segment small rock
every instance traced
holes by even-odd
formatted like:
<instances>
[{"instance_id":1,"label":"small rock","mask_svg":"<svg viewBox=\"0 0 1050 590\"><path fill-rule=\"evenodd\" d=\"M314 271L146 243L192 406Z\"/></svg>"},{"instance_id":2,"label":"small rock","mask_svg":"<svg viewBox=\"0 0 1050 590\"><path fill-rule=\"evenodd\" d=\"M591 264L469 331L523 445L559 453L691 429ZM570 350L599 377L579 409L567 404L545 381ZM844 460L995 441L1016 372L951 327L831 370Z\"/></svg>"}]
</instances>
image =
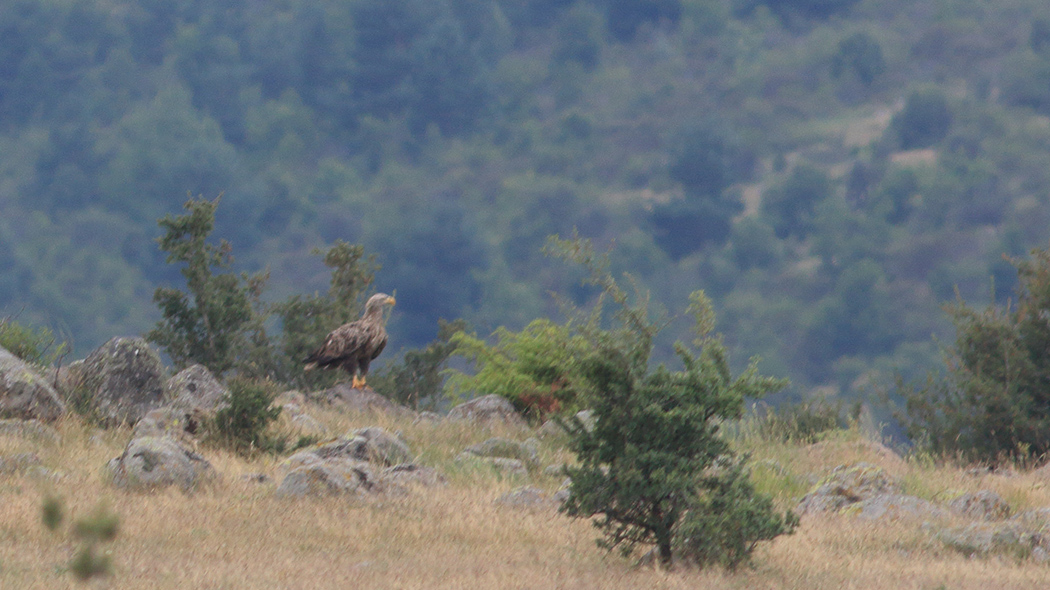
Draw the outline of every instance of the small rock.
<instances>
[{"instance_id":1,"label":"small rock","mask_svg":"<svg viewBox=\"0 0 1050 590\"><path fill-rule=\"evenodd\" d=\"M165 385L166 397L169 401L168 405L176 409L191 410L197 409L209 413L213 413L225 405L228 394L228 389L218 382L206 367L196 364L181 371L167 381Z\"/></svg>"},{"instance_id":2,"label":"small rock","mask_svg":"<svg viewBox=\"0 0 1050 590\"><path fill-rule=\"evenodd\" d=\"M451 419L468 420L482 423L501 422L515 426L525 427L525 421L510 402L498 395L490 394L458 405L452 408L447 416Z\"/></svg>"},{"instance_id":3,"label":"small rock","mask_svg":"<svg viewBox=\"0 0 1050 590\"><path fill-rule=\"evenodd\" d=\"M270 476L264 473L248 473L241 476L241 479L246 482L259 485L271 483L273 480Z\"/></svg>"},{"instance_id":4,"label":"small rock","mask_svg":"<svg viewBox=\"0 0 1050 590\"><path fill-rule=\"evenodd\" d=\"M447 480L440 472L433 468L409 463L405 463L389 467L383 470L381 476L383 480L400 485L407 485L414 484L426 487L430 487L447 485Z\"/></svg>"},{"instance_id":5,"label":"small rock","mask_svg":"<svg viewBox=\"0 0 1050 590\"><path fill-rule=\"evenodd\" d=\"M369 414L382 413L393 416L409 416L413 414L412 410L397 404L368 388L356 389L347 384L339 384L333 387L310 395L311 399L353 412Z\"/></svg>"},{"instance_id":6,"label":"small rock","mask_svg":"<svg viewBox=\"0 0 1050 590\"><path fill-rule=\"evenodd\" d=\"M0 348L0 416L26 420L40 420L48 422L54 421L66 413L66 406L47 380L26 363L5 349Z\"/></svg>"},{"instance_id":7,"label":"small rock","mask_svg":"<svg viewBox=\"0 0 1050 590\"><path fill-rule=\"evenodd\" d=\"M215 469L200 455L182 446L174 438L146 436L134 439L129 442L122 455L109 462L116 487L136 489L149 489L176 485L185 490L189 490L216 477Z\"/></svg>"},{"instance_id":8,"label":"small rock","mask_svg":"<svg viewBox=\"0 0 1050 590\"><path fill-rule=\"evenodd\" d=\"M463 452L482 457L501 457L515 459L534 465L537 461L538 453L535 444L522 443L504 438L495 437L466 448Z\"/></svg>"},{"instance_id":9,"label":"small rock","mask_svg":"<svg viewBox=\"0 0 1050 590\"><path fill-rule=\"evenodd\" d=\"M838 466L823 479L815 490L803 497L795 511L800 515L828 511L837 511L846 506L877 496L889 494L900 494L901 484L888 476L882 468L868 463L861 462L855 464Z\"/></svg>"},{"instance_id":10,"label":"small rock","mask_svg":"<svg viewBox=\"0 0 1050 590\"><path fill-rule=\"evenodd\" d=\"M284 477L275 493L281 497L318 497L348 494L371 494L383 491L383 487L367 463L345 459L329 459L320 462L295 468Z\"/></svg>"},{"instance_id":11,"label":"small rock","mask_svg":"<svg viewBox=\"0 0 1050 590\"><path fill-rule=\"evenodd\" d=\"M948 506L953 510L958 513L971 518L986 520L997 520L1007 518L1011 511L1007 502L997 493L991 490L979 490L979 491L962 494L948 502Z\"/></svg>"}]
</instances>

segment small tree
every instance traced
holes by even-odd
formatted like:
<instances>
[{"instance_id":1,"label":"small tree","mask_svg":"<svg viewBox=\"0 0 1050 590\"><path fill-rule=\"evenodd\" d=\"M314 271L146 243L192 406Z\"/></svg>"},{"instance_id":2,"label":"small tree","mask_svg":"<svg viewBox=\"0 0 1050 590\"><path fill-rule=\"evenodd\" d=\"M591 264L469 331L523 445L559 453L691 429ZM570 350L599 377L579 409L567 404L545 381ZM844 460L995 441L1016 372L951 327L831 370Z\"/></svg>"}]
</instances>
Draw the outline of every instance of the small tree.
<instances>
[{"instance_id":1,"label":"small tree","mask_svg":"<svg viewBox=\"0 0 1050 590\"><path fill-rule=\"evenodd\" d=\"M238 353L246 348L254 330L262 330L259 297L268 278L268 272L253 275L226 273L216 274L216 270L228 269L233 261L231 245L223 239L217 246L206 242L214 227L216 209L222 196L212 201L201 198L188 200L183 207L189 212L180 216L167 215L157 223L166 231L158 240L161 249L168 253L167 262L185 264L181 271L187 282L188 293L169 287L157 287L153 298L164 318L146 335L146 339L162 347L179 368L198 362L219 376L235 365Z\"/></svg>"},{"instance_id":2,"label":"small tree","mask_svg":"<svg viewBox=\"0 0 1050 590\"><path fill-rule=\"evenodd\" d=\"M603 329L596 320L585 323L582 331L593 343L592 352L579 362L576 373L578 386L587 390L596 423L589 430L575 417L567 426L571 435L570 447L580 463L565 470L571 479L571 495L561 509L572 517L599 518L593 523L604 533L598 544L610 549L618 547L627 555L639 544L655 544L662 564L670 566L676 545L683 557L702 563L720 562L732 567L746 560L758 541L793 531L796 521L792 515L776 515L769 501L756 494L743 473L744 459L736 458L719 432L720 421L741 417L745 398L756 398L784 387L787 381L758 376L756 358L742 375L732 378L725 348L719 337L709 336L715 319L709 300L699 291L693 294L690 310L696 319L698 355L679 343L675 348L684 368L675 372L663 365L650 370L649 361L658 326L649 319L645 301L632 305L607 270L607 258L595 256L588 242L577 240L549 242L551 251L589 267L592 279L617 306L619 329ZM716 511L747 516L747 527L734 529L739 523L717 521Z\"/></svg>"},{"instance_id":3,"label":"small tree","mask_svg":"<svg viewBox=\"0 0 1050 590\"><path fill-rule=\"evenodd\" d=\"M1050 451L1050 348L1050 329L1046 310L1050 308L1050 250L1035 249L1030 260L1010 260L1018 269L1017 305L990 305L982 311L972 308L960 299L945 308L956 327L956 343L945 351L947 375L943 380L929 376L923 387L898 383L898 389L906 402L906 415L902 416L910 437L939 453L957 453L966 459L994 461L1006 456L1037 457Z\"/></svg>"}]
</instances>

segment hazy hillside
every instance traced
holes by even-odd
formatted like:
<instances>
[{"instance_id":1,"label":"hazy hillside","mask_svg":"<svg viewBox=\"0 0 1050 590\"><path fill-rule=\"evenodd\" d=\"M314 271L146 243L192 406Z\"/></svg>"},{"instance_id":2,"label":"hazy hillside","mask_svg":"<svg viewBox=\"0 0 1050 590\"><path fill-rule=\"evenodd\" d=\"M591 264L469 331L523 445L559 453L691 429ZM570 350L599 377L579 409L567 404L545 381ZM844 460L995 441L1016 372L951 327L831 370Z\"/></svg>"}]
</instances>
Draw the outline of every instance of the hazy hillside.
<instances>
[{"instance_id":1,"label":"hazy hillside","mask_svg":"<svg viewBox=\"0 0 1050 590\"><path fill-rule=\"evenodd\" d=\"M614 248L615 265L636 275L659 303L678 311L696 287L709 291L737 362L760 353L765 373L792 377L795 394L820 386L851 395L896 370L923 371L938 359L931 335L947 333L940 305L956 293L978 302L1009 295L1016 278L1001 254L1019 255L1050 240L1050 8L1038 1L761 0L351 0L277 1L13 0L0 8L0 311L67 335L81 354L114 335L144 333L158 317L150 298L155 287L181 280L156 247L158 217L178 212L187 195L222 196L217 236L231 240L239 271L272 270L268 298L325 289L328 272L311 250L340 239L363 244L382 264L376 287L398 293L392 350L432 340L439 318L466 318L483 334L501 324L513 328L557 311L549 290L585 301L576 274L540 254L546 235L573 231Z\"/></svg>"}]
</instances>

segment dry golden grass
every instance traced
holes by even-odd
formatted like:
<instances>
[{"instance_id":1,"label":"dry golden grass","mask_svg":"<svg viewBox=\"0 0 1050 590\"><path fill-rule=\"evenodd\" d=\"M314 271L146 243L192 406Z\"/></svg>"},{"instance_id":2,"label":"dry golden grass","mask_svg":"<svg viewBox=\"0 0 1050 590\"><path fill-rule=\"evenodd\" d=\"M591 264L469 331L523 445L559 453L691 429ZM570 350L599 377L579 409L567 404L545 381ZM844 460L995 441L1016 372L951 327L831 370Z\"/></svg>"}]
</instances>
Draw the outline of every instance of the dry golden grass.
<instances>
[{"instance_id":1,"label":"dry golden grass","mask_svg":"<svg viewBox=\"0 0 1050 590\"><path fill-rule=\"evenodd\" d=\"M843 516L807 517L797 533L759 548L755 568L737 572L681 570L669 572L631 568L631 562L596 548L595 531L587 522L570 520L552 510L503 507L492 502L500 494L527 482L551 491L559 485L557 478L536 475L531 481L501 479L492 474L455 468L452 459L463 447L497 433L522 438L520 432L481 430L466 424L419 425L387 419L362 421L323 411L317 417L335 432L373 423L401 433L425 463L438 466L450 475L448 487L416 490L405 496L365 501L345 498L293 500L274 497L274 484L250 484L240 476L257 471L276 475L278 459L263 456L250 461L211 448L201 450L223 475L220 482L187 495L174 489L141 494L116 490L106 482L103 466L120 452L130 433L126 430L98 432L71 418L59 425L63 444L50 446L0 438L2 454L34 450L59 477L45 481L32 474L0 476L0 589L78 588L66 567L76 546L67 529L51 534L41 523L41 504L49 492L63 499L67 515L85 515L102 503L120 516L120 535L107 549L114 559L114 576L90 583L100 588L187 589L465 588L664 589L977 589L1034 589L1048 586L1050 567L1005 558L969 559L946 549L923 532L919 522L866 522ZM785 508L798 499L785 492L788 480L805 481L841 463L863 460L882 465L904 480L906 491L929 497L948 490L996 489L1018 509L1050 505L1047 489L1031 475L972 477L959 468L903 462L850 434L813 445L771 445L753 449L755 461L778 464L780 482L768 475L763 480ZM564 450L544 446L540 456L545 466L569 460Z\"/></svg>"}]
</instances>

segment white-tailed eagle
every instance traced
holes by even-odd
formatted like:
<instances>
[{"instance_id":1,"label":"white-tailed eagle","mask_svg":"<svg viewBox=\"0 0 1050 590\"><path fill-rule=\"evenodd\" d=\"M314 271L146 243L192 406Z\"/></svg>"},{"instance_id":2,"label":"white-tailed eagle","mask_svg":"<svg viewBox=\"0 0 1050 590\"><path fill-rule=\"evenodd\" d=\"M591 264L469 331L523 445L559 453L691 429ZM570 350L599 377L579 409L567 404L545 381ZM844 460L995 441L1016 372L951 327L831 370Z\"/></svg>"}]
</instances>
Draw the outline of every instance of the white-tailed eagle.
<instances>
[{"instance_id":1,"label":"white-tailed eagle","mask_svg":"<svg viewBox=\"0 0 1050 590\"><path fill-rule=\"evenodd\" d=\"M384 306L396 304L395 298L385 294L376 294L368 299L361 319L338 327L329 334L324 343L304 360L306 370L317 368L333 369L342 368L352 376L352 387L359 388L366 386L366 378L370 364L385 348L388 338L384 324Z\"/></svg>"}]
</instances>

